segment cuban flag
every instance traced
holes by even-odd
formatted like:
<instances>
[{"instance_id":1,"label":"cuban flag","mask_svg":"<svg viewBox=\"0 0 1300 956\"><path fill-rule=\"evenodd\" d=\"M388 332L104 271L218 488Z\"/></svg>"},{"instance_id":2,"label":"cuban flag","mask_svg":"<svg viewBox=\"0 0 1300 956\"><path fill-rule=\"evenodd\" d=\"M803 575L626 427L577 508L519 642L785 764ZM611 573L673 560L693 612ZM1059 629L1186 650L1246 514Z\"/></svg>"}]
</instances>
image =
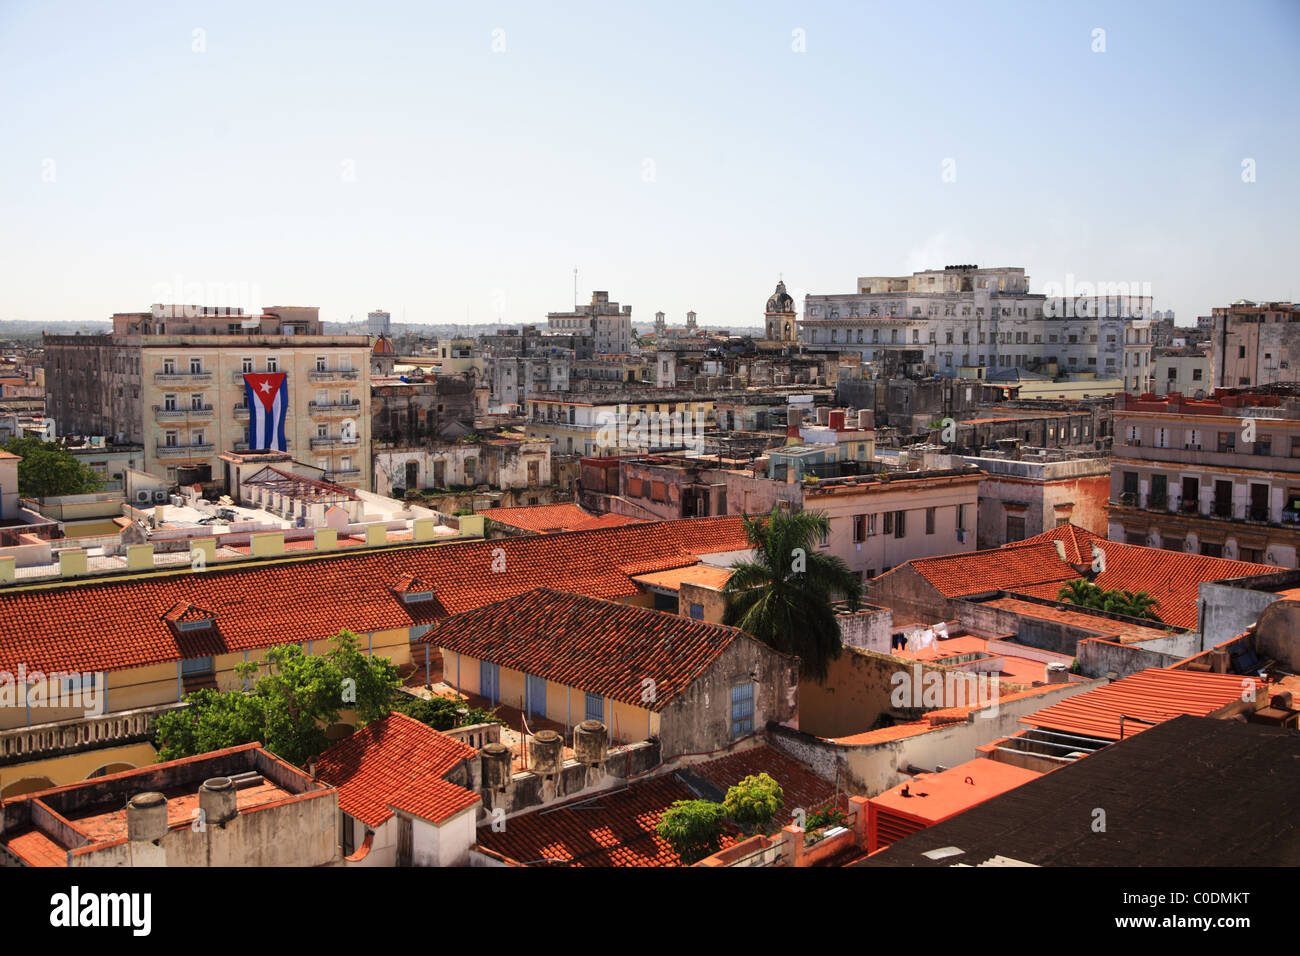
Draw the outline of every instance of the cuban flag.
<instances>
[{"instance_id":1,"label":"cuban flag","mask_svg":"<svg viewBox=\"0 0 1300 956\"><path fill-rule=\"evenodd\" d=\"M249 450L287 450L285 428L288 400L287 373L245 373L246 407L250 410L249 423Z\"/></svg>"}]
</instances>

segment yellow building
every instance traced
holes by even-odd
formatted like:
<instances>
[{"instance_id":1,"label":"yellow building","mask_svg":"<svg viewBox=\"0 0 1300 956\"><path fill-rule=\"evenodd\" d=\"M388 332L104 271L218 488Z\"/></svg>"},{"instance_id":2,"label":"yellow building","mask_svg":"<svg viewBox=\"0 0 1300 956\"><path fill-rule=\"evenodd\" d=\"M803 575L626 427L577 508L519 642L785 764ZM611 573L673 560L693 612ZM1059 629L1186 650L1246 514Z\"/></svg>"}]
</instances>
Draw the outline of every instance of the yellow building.
<instances>
[{"instance_id":1,"label":"yellow building","mask_svg":"<svg viewBox=\"0 0 1300 956\"><path fill-rule=\"evenodd\" d=\"M112 334L92 336L46 336L47 402L59 434L99 434L144 445L143 469L162 478L195 480L190 469L209 467L213 478L220 476L219 454L249 449L249 419L244 373L285 373L289 393L285 424L287 453L325 470L330 480L355 487L369 487L369 407L370 347L367 335L325 335L315 307L273 307L249 316L238 309L158 305L151 312L116 314Z\"/></svg>"}]
</instances>

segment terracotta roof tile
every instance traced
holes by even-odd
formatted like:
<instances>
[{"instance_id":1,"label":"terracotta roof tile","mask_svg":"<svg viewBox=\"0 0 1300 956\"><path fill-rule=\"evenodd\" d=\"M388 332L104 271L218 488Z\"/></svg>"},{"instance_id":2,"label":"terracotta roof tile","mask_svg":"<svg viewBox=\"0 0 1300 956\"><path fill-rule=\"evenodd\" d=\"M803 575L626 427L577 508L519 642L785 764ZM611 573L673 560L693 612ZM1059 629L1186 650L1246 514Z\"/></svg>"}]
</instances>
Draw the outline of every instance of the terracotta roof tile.
<instances>
[{"instance_id":1,"label":"terracotta roof tile","mask_svg":"<svg viewBox=\"0 0 1300 956\"><path fill-rule=\"evenodd\" d=\"M494 522L522 530L544 533L618 527L629 524L641 523L641 519L615 514L595 515L587 512L573 504L556 504L509 508L495 508L482 512L483 516Z\"/></svg>"},{"instance_id":2,"label":"terracotta roof tile","mask_svg":"<svg viewBox=\"0 0 1300 956\"><path fill-rule=\"evenodd\" d=\"M331 637L343 628L363 633L408 627L550 585L605 598L638 594L638 586L617 566L687 561L685 556L735 550L748 547L740 517L715 517L640 524L608 529L505 539L287 557L274 561L190 571L147 572L138 576L0 589L0 669L15 673L20 662L31 670L105 671ZM163 616L183 601L213 613L216 627L205 632L202 656L188 652L195 635L178 636ZM437 593L435 601L405 604L389 587L403 575L414 576Z\"/></svg>"},{"instance_id":3,"label":"terracotta roof tile","mask_svg":"<svg viewBox=\"0 0 1300 956\"><path fill-rule=\"evenodd\" d=\"M1121 738L1120 717L1137 718L1158 723L1183 715L1208 716L1241 700L1247 681L1254 681L1257 694L1263 695L1264 684L1252 678L1234 674L1217 674L1166 668L1148 668L1123 679L1066 699L1020 719L1021 723L1087 736L1116 740ZM1127 737L1146 728L1147 724L1126 721L1123 734Z\"/></svg>"},{"instance_id":4,"label":"terracotta roof tile","mask_svg":"<svg viewBox=\"0 0 1300 956\"><path fill-rule=\"evenodd\" d=\"M403 714L392 713L361 728L320 755L317 762L317 777L338 789L340 809L373 828L392 817L391 805L437 823L472 804L478 795L441 779L462 761L477 757L476 749Z\"/></svg>"},{"instance_id":5,"label":"terracotta roof tile","mask_svg":"<svg viewBox=\"0 0 1300 956\"><path fill-rule=\"evenodd\" d=\"M696 794L672 776L662 776L630 784L625 790L581 798L573 803L510 817L504 830L497 832L488 827L479 828L479 844L521 864L540 864L548 860L562 861L571 866L596 867L654 867L683 865L677 854L654 830L659 820L676 800L693 800ZM723 849L735 843L735 834L727 831L720 842Z\"/></svg>"},{"instance_id":6,"label":"terracotta roof tile","mask_svg":"<svg viewBox=\"0 0 1300 956\"><path fill-rule=\"evenodd\" d=\"M421 639L436 646L638 707L646 707L644 680L654 680L654 699L648 709L660 712L736 640L754 640L741 630L642 608L546 589L539 590L437 622Z\"/></svg>"}]
</instances>

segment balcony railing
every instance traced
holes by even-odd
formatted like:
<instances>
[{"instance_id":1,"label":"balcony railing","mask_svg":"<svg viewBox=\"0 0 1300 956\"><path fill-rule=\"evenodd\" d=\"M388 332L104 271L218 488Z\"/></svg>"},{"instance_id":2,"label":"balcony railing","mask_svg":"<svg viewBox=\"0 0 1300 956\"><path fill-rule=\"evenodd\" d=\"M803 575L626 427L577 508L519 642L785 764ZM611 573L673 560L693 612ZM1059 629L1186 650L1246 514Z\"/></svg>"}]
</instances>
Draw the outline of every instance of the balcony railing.
<instances>
[{"instance_id":1,"label":"balcony railing","mask_svg":"<svg viewBox=\"0 0 1300 956\"><path fill-rule=\"evenodd\" d=\"M355 399L345 402L326 402L308 401L308 415L319 417L352 414L356 413L360 407L360 399Z\"/></svg>"},{"instance_id":2,"label":"balcony railing","mask_svg":"<svg viewBox=\"0 0 1300 956\"><path fill-rule=\"evenodd\" d=\"M1169 500L1166 494L1156 494L1148 494L1146 507L1150 510L1163 511L1167 510L1168 506Z\"/></svg>"},{"instance_id":3,"label":"balcony railing","mask_svg":"<svg viewBox=\"0 0 1300 956\"><path fill-rule=\"evenodd\" d=\"M308 376L310 382L326 382L342 380L349 381L358 381L361 373L357 369L317 369L309 371Z\"/></svg>"},{"instance_id":4,"label":"balcony railing","mask_svg":"<svg viewBox=\"0 0 1300 956\"><path fill-rule=\"evenodd\" d=\"M152 407L158 421L183 421L204 420L213 418L214 409L212 405L209 405L169 408L156 405Z\"/></svg>"},{"instance_id":5,"label":"balcony railing","mask_svg":"<svg viewBox=\"0 0 1300 956\"><path fill-rule=\"evenodd\" d=\"M327 481L355 479L361 475L361 468L349 468L347 469L335 469L326 472L324 478Z\"/></svg>"},{"instance_id":6,"label":"balcony railing","mask_svg":"<svg viewBox=\"0 0 1300 956\"><path fill-rule=\"evenodd\" d=\"M170 387L182 387L206 384L210 384L213 380L213 372L156 372L154 376L155 384Z\"/></svg>"},{"instance_id":7,"label":"balcony railing","mask_svg":"<svg viewBox=\"0 0 1300 956\"><path fill-rule=\"evenodd\" d=\"M243 404L236 404L233 409L235 421L247 421L249 418L249 410L247 406Z\"/></svg>"},{"instance_id":8,"label":"balcony railing","mask_svg":"<svg viewBox=\"0 0 1300 956\"><path fill-rule=\"evenodd\" d=\"M156 452L158 458L165 458L190 457L201 455L210 455L214 450L215 446L211 443L190 443L186 444L169 445L161 444L157 445Z\"/></svg>"},{"instance_id":9,"label":"balcony railing","mask_svg":"<svg viewBox=\"0 0 1300 956\"><path fill-rule=\"evenodd\" d=\"M359 444L359 438L346 438L339 436L331 437L319 437L310 439L310 448L314 450L321 449L348 448L356 448Z\"/></svg>"},{"instance_id":10,"label":"balcony railing","mask_svg":"<svg viewBox=\"0 0 1300 956\"><path fill-rule=\"evenodd\" d=\"M0 764L7 764L148 740L152 737L155 721L160 715L189 706L183 702L47 723L0 731Z\"/></svg>"}]
</instances>

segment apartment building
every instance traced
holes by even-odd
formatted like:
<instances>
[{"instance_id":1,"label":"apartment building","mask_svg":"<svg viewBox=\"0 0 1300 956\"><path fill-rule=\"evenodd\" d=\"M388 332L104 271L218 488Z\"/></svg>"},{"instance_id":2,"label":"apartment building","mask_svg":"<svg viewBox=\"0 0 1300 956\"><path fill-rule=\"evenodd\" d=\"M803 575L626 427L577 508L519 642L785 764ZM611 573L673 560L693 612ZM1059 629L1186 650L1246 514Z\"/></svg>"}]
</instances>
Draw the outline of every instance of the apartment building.
<instances>
[{"instance_id":1,"label":"apartment building","mask_svg":"<svg viewBox=\"0 0 1300 956\"><path fill-rule=\"evenodd\" d=\"M581 345L577 346L577 357L583 360L599 354L624 354L632 352L635 342L631 317L632 307L610 301L608 291L594 291L590 303L571 312L548 313L548 329L553 332L573 334L581 337Z\"/></svg>"},{"instance_id":2,"label":"apartment building","mask_svg":"<svg viewBox=\"0 0 1300 956\"><path fill-rule=\"evenodd\" d=\"M702 439L703 431L714 427L715 399L694 393L665 391L610 393L582 401L564 397L528 399L525 403L525 434L527 438L553 440L556 454L595 456L648 453L655 450L684 447Z\"/></svg>"},{"instance_id":3,"label":"apartment building","mask_svg":"<svg viewBox=\"0 0 1300 956\"><path fill-rule=\"evenodd\" d=\"M1300 380L1300 305L1287 302L1256 303L1242 300L1225 307L1212 309L1211 340L1213 386L1217 388L1251 387Z\"/></svg>"},{"instance_id":4,"label":"apartment building","mask_svg":"<svg viewBox=\"0 0 1300 956\"><path fill-rule=\"evenodd\" d=\"M1029 279L1022 268L982 268L972 265L957 265L900 277L861 277L853 294L807 295L799 340L810 349L858 353L868 362L896 363L905 370L920 372L928 368L945 375L954 375L962 368L1010 369L1055 366L1062 372L1094 373L1101 377L1118 377L1126 352L1125 327L1134 319L1150 314L1151 297L1129 294L1127 282L1096 290L1099 295L1054 297L1029 292Z\"/></svg>"},{"instance_id":5,"label":"apartment building","mask_svg":"<svg viewBox=\"0 0 1300 956\"><path fill-rule=\"evenodd\" d=\"M1124 329L1123 380L1123 389L1134 394L1144 394L1152 390L1152 332L1150 320L1139 320L1128 324Z\"/></svg>"},{"instance_id":6,"label":"apartment building","mask_svg":"<svg viewBox=\"0 0 1300 956\"><path fill-rule=\"evenodd\" d=\"M1116 398L1109 529L1110 540L1294 568L1300 548L1300 402L1293 396L1216 390L1212 397L1196 401L1175 393L1161 398L1125 395Z\"/></svg>"},{"instance_id":7,"label":"apartment building","mask_svg":"<svg viewBox=\"0 0 1300 956\"><path fill-rule=\"evenodd\" d=\"M1188 397L1203 398L1213 389L1210 383L1212 376L1212 360L1210 352L1206 349L1191 347L1178 348L1154 348L1150 389L1155 395L1165 395L1175 392Z\"/></svg>"},{"instance_id":8,"label":"apartment building","mask_svg":"<svg viewBox=\"0 0 1300 956\"><path fill-rule=\"evenodd\" d=\"M370 418L362 406L369 398L370 346L368 335L325 335L316 307L271 307L253 315L231 307L156 305L148 312L114 314L112 333L100 335L46 335L46 401L59 435L105 435L117 442L144 445L143 470L172 481L220 475L219 454L249 450L250 424L244 377L246 373L285 373L289 401L285 418L286 452L325 471L330 480L356 487L368 487Z\"/></svg>"}]
</instances>

